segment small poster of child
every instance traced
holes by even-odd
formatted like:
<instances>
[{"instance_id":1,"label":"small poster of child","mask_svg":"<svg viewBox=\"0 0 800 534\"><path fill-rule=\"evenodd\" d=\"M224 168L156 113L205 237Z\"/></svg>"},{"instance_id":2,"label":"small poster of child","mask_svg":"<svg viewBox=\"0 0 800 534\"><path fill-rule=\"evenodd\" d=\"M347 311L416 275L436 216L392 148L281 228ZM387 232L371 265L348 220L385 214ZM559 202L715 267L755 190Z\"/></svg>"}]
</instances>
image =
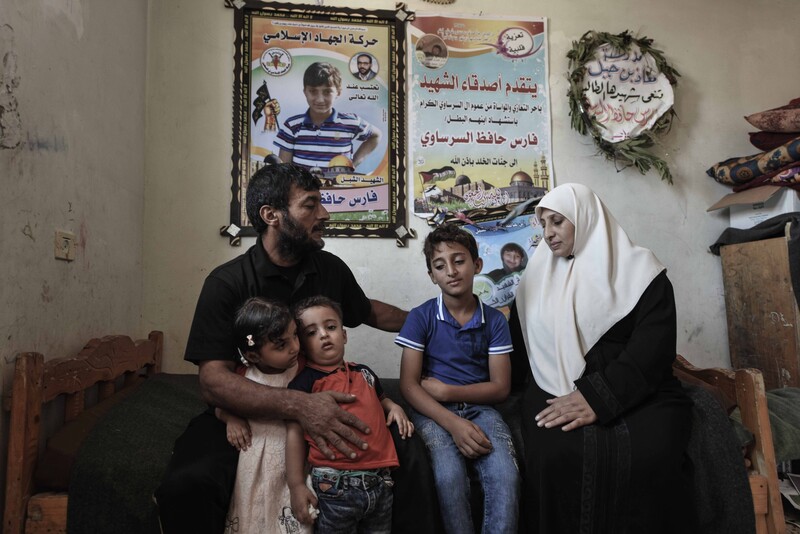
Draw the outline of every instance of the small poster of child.
<instances>
[{"instance_id":1,"label":"small poster of child","mask_svg":"<svg viewBox=\"0 0 800 534\"><path fill-rule=\"evenodd\" d=\"M474 235L478 244L479 254L483 261L483 268L481 273L475 276L473 292L486 304L501 310L508 316L520 278L531 257L542 238L542 228L534 213L518 216L502 226L498 220L463 225L465 229Z\"/></svg>"}]
</instances>

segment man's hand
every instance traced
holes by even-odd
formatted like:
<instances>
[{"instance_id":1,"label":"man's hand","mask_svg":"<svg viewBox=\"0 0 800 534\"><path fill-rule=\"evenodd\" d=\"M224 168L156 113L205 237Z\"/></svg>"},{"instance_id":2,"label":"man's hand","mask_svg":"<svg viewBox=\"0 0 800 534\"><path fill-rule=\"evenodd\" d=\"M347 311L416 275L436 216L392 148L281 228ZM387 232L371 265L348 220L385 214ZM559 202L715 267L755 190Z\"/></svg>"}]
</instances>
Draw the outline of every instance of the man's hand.
<instances>
[{"instance_id":1,"label":"man's hand","mask_svg":"<svg viewBox=\"0 0 800 534\"><path fill-rule=\"evenodd\" d=\"M373 299L371 299L371 312L366 322L370 326L388 332L399 332L404 323L407 316L408 312L387 303Z\"/></svg>"},{"instance_id":2,"label":"man's hand","mask_svg":"<svg viewBox=\"0 0 800 534\"><path fill-rule=\"evenodd\" d=\"M268 419L296 420L317 444L321 452L331 459L335 458L332 449L337 449L350 458L355 458L355 453L350 445L366 450L367 444L356 434L356 430L366 434L370 432L369 427L355 416L341 409L337 403L352 403L356 397L344 393L328 392L310 394L298 391L262 385L238 375L233 370L233 362L212 360L200 364L200 384L204 400L210 404L220 407L244 417Z\"/></svg>"},{"instance_id":3,"label":"man's hand","mask_svg":"<svg viewBox=\"0 0 800 534\"><path fill-rule=\"evenodd\" d=\"M356 433L354 429L366 434L370 433L369 427L362 421L352 414L340 408L337 403L349 403L355 401L355 396L337 392L322 392L305 395L298 410L297 419L304 430L315 442L322 453L331 460L336 459L332 447L338 450L350 459L355 459L357 455L350 446L351 444L362 450L366 450L367 444Z\"/></svg>"},{"instance_id":4,"label":"man's hand","mask_svg":"<svg viewBox=\"0 0 800 534\"><path fill-rule=\"evenodd\" d=\"M265 105L265 109L269 110L270 113L277 116L280 112L280 105L277 99L272 99L267 101Z\"/></svg>"},{"instance_id":5,"label":"man's hand","mask_svg":"<svg viewBox=\"0 0 800 534\"><path fill-rule=\"evenodd\" d=\"M562 430L567 431L573 430L593 423L597 420L597 416L582 394L578 389L566 395L546 400L549 406L540 412L535 418L539 427L550 428L563 425Z\"/></svg>"},{"instance_id":6,"label":"man's hand","mask_svg":"<svg viewBox=\"0 0 800 534\"><path fill-rule=\"evenodd\" d=\"M277 130L277 117L280 112L280 105L276 99L272 99L267 101L263 110L265 118L263 129L263 131L273 131Z\"/></svg>"}]
</instances>

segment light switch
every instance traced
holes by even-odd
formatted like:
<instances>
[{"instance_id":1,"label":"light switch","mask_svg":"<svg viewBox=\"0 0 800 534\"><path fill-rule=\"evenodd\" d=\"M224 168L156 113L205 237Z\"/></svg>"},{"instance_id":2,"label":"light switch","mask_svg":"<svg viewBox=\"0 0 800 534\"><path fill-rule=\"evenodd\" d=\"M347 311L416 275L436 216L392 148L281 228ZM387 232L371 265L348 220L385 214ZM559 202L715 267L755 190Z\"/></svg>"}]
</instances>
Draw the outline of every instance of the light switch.
<instances>
[{"instance_id":1,"label":"light switch","mask_svg":"<svg viewBox=\"0 0 800 534\"><path fill-rule=\"evenodd\" d=\"M59 230L55 230L54 246L55 258L68 261L73 261L75 258L75 234L67 231Z\"/></svg>"}]
</instances>

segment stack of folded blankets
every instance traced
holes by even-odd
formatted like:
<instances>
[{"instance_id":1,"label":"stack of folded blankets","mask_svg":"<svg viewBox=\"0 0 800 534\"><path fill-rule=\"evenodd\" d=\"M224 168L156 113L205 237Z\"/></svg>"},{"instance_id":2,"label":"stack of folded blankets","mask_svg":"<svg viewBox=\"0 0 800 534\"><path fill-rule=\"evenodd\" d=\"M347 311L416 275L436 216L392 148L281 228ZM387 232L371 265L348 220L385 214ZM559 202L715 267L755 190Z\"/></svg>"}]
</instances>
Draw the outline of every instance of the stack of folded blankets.
<instances>
[{"instance_id":1,"label":"stack of folded blankets","mask_svg":"<svg viewBox=\"0 0 800 534\"><path fill-rule=\"evenodd\" d=\"M800 189L800 98L796 98L787 105L746 116L746 120L759 131L750 133L750 142L763 152L749 156L732 158L718 163L707 170L707 174L722 184L732 186L736 192L763 185L777 185Z\"/></svg>"}]
</instances>

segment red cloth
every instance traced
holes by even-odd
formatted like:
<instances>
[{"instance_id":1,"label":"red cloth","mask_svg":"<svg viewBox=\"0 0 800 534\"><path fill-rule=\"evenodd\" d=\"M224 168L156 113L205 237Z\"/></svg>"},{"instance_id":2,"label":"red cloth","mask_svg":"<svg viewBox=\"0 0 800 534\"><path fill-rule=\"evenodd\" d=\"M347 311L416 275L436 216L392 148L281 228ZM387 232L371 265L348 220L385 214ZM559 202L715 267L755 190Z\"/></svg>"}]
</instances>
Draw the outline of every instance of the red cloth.
<instances>
[{"instance_id":1,"label":"red cloth","mask_svg":"<svg viewBox=\"0 0 800 534\"><path fill-rule=\"evenodd\" d=\"M750 181L733 188L734 193L763 185L772 185L788 187L793 189L800 190L800 163L793 162L780 168L762 175Z\"/></svg>"},{"instance_id":2,"label":"red cloth","mask_svg":"<svg viewBox=\"0 0 800 534\"><path fill-rule=\"evenodd\" d=\"M771 132L759 131L749 133L751 144L762 151L769 151L779 147L789 142L793 139L798 136L798 132L787 133Z\"/></svg>"}]
</instances>

